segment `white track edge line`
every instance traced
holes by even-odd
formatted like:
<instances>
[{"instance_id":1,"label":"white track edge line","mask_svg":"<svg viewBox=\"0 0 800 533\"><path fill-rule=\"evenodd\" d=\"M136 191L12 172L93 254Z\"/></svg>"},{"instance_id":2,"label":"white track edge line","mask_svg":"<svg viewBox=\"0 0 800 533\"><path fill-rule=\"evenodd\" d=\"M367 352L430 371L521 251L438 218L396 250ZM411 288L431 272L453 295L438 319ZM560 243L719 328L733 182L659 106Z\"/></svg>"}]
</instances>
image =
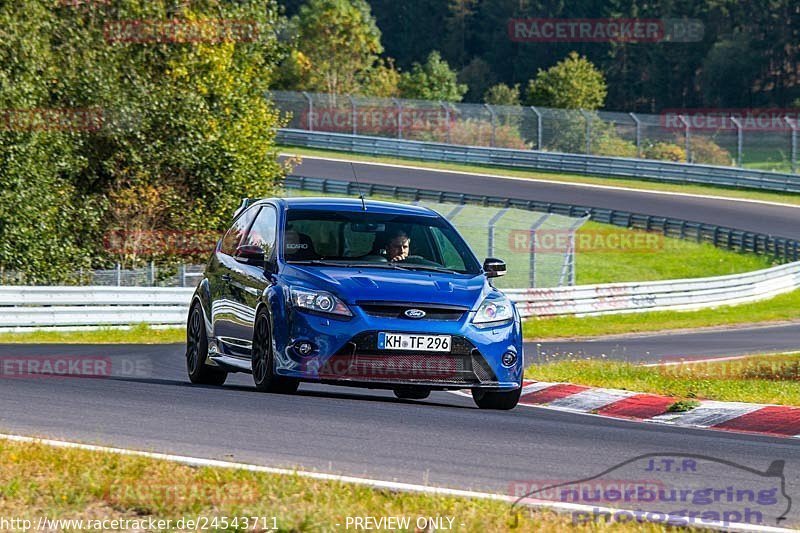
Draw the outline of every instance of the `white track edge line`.
<instances>
[{"instance_id":1,"label":"white track edge line","mask_svg":"<svg viewBox=\"0 0 800 533\"><path fill-rule=\"evenodd\" d=\"M47 439L0 433L0 439L23 443L36 443L59 448L77 449L162 460L193 466L226 468L274 474L293 475L314 479L371 486L375 488L490 500L513 503L519 499L507 495L388 481L373 479L271 467L202 458L86 444L77 442ZM636 515L633 510L622 509L528 499L523 499L519 503L529 507L550 509L559 511L606 512L614 513L625 512ZM724 531L740 531L744 532L759 531L782 533L796 530L767 526L736 523L711 522L702 524L689 524L684 526L720 529ZM676 516L678 520L684 518ZM654 521L660 523L666 521Z\"/></svg>"},{"instance_id":2,"label":"white track edge line","mask_svg":"<svg viewBox=\"0 0 800 533\"><path fill-rule=\"evenodd\" d=\"M405 165L381 162L305 155L282 152L278 156L289 157L297 157L327 161L342 162L350 162L376 166L383 166L391 168L413 169L431 172L443 172L481 177L496 178L509 180L562 185L609 190L615 190L650 194L736 202L751 203L772 206L800 209L800 205L780 202L771 202L764 200L698 194L670 191L663 191L608 185L564 181L550 180L539 178L527 178L512 176L505 176L500 174L482 173L409 165ZM599 175L595 178L603 179ZM517 171L526 169L513 169ZM614 179L625 179L623 178L610 178Z\"/></svg>"}]
</instances>

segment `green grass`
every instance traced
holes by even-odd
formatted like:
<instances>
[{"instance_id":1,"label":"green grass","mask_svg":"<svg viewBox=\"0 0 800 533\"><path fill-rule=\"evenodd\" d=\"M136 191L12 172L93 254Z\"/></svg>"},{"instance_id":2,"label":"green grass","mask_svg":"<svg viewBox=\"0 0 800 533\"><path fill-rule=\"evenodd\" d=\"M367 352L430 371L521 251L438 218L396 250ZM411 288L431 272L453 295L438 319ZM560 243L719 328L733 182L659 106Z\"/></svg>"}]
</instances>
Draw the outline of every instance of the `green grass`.
<instances>
[{"instance_id":1,"label":"green grass","mask_svg":"<svg viewBox=\"0 0 800 533\"><path fill-rule=\"evenodd\" d=\"M800 319L800 289L766 300L734 306L726 306L694 311L666 311L583 317L566 316L562 317L527 319L523 325L524 337L529 340L540 340L560 338L574 338L621 334L649 332L744 324L774 322Z\"/></svg>"},{"instance_id":2,"label":"green grass","mask_svg":"<svg viewBox=\"0 0 800 533\"><path fill-rule=\"evenodd\" d=\"M11 333L0 333L0 343L54 344L161 344L185 342L186 337L185 328L154 329L144 324L133 325L130 329L118 329L104 328L96 330L76 331L61 331L37 330L29 332Z\"/></svg>"},{"instance_id":3,"label":"green grass","mask_svg":"<svg viewBox=\"0 0 800 533\"><path fill-rule=\"evenodd\" d=\"M674 410L686 410L697 400L735 401L800 406L800 353L758 356L728 361L701 363L686 362L678 365L656 367L646 367L629 363L597 360L567 360L531 366L524 372L527 378L548 382L565 382L664 395L684 399L674 405Z\"/></svg>"},{"instance_id":4,"label":"green grass","mask_svg":"<svg viewBox=\"0 0 800 533\"><path fill-rule=\"evenodd\" d=\"M581 531L666 531L662 526L631 524L605 524L573 525L571 516L556 514L550 511L522 508L512 511L510 504L501 502L390 491L332 481L319 481L294 475L279 475L210 467L196 468L154 459L101 452L59 448L0 440L0 516L32 520L34 525L42 515L52 519L169 519L174 521L184 517L266 517L267 527L273 527L273 518L279 531L346 531L347 517L382 516L410 517L413 531L418 517L450 517L455 531L528 531L556 532L568 530Z\"/></svg>"},{"instance_id":5,"label":"green grass","mask_svg":"<svg viewBox=\"0 0 800 533\"><path fill-rule=\"evenodd\" d=\"M634 244L631 248L618 251L607 251L590 243L587 251L578 250L576 257L576 284L588 284L627 281L648 281L715 276L748 272L774 266L770 258L748 253L741 253L717 248L710 244L672 238L665 238L659 234L627 229L589 221L578 230L578 235L599 236L599 243L610 242L607 236L639 236L641 244Z\"/></svg>"},{"instance_id":6,"label":"green grass","mask_svg":"<svg viewBox=\"0 0 800 533\"><path fill-rule=\"evenodd\" d=\"M628 179L609 177L599 177L538 171L529 171L488 166L423 161L407 158L371 156L331 150L311 149L288 146L278 146L279 150L286 153L311 156L328 157L429 168L524 178L573 183L583 183L632 188L642 190L662 191L764 201L800 205L800 195L776 192L735 189L702 185L687 185L663 183L641 179ZM747 167L757 167L758 163L750 163Z\"/></svg>"}]
</instances>

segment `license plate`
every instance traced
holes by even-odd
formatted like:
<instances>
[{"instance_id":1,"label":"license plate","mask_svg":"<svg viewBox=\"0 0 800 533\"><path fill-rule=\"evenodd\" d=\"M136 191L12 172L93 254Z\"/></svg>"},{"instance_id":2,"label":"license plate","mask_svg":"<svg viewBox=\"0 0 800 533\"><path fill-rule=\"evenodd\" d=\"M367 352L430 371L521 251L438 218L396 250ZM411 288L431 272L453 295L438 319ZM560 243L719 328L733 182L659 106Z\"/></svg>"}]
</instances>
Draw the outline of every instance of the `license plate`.
<instances>
[{"instance_id":1,"label":"license plate","mask_svg":"<svg viewBox=\"0 0 800 533\"><path fill-rule=\"evenodd\" d=\"M451 347L451 335L429 335L401 334L380 332L378 338L378 349L383 350L405 350L420 351L443 352L449 352Z\"/></svg>"}]
</instances>

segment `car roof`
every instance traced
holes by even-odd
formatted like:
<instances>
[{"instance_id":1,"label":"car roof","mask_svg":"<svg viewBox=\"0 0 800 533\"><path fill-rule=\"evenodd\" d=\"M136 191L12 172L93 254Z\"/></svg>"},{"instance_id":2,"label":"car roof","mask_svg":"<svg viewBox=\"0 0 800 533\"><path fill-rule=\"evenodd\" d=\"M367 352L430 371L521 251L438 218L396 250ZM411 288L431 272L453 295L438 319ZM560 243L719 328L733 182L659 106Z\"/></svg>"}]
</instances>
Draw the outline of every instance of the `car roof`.
<instances>
[{"instance_id":1,"label":"car roof","mask_svg":"<svg viewBox=\"0 0 800 533\"><path fill-rule=\"evenodd\" d=\"M294 197L274 199L284 205L286 209L318 210L323 211L359 211L363 209L361 200L357 198L323 197ZM441 216L431 209L421 206L371 200L364 200L369 213L399 214L425 216Z\"/></svg>"}]
</instances>

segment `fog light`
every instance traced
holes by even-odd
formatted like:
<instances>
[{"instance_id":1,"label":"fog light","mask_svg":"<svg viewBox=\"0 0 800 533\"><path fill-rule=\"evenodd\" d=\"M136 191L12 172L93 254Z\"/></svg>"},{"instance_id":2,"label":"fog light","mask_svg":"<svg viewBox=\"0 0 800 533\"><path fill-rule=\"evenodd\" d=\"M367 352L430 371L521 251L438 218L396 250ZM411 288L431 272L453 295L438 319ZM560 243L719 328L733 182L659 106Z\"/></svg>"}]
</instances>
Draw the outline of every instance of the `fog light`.
<instances>
[{"instance_id":1,"label":"fog light","mask_svg":"<svg viewBox=\"0 0 800 533\"><path fill-rule=\"evenodd\" d=\"M507 367L511 367L516 363L517 359L517 355L512 352L505 352L502 357L502 364Z\"/></svg>"},{"instance_id":2,"label":"fog light","mask_svg":"<svg viewBox=\"0 0 800 533\"><path fill-rule=\"evenodd\" d=\"M311 343L306 341L302 341L295 344L295 349L300 356L306 356L310 354L314 349L314 345Z\"/></svg>"}]
</instances>

